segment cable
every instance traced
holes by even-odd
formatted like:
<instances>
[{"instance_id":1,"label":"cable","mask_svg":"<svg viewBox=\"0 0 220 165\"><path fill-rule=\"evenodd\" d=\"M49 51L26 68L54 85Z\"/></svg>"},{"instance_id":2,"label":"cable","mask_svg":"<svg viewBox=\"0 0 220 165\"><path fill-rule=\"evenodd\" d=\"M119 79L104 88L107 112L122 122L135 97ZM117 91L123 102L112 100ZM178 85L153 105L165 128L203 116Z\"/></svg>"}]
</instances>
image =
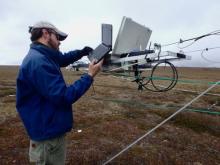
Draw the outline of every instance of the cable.
<instances>
[{"instance_id":1,"label":"cable","mask_svg":"<svg viewBox=\"0 0 220 165\"><path fill-rule=\"evenodd\" d=\"M158 128L164 124L172 118L182 111L196 100L198 99L209 91L217 85L220 84L220 81L217 82L213 85L211 86L199 95L189 102L184 106L174 113L160 123L152 129L142 136L126 147L117 154L110 158L110 159L103 163L103 165L105 165L109 163L124 152L134 145L141 140L153 132Z\"/></svg>"},{"instance_id":2,"label":"cable","mask_svg":"<svg viewBox=\"0 0 220 165\"><path fill-rule=\"evenodd\" d=\"M200 52L204 50L205 49L197 49L199 50L195 50L184 52L185 53L191 53ZM215 47L205 48L206 49L212 50L213 49L219 49L220 47L220 46Z\"/></svg>"},{"instance_id":3,"label":"cable","mask_svg":"<svg viewBox=\"0 0 220 165\"><path fill-rule=\"evenodd\" d=\"M180 47L179 44L180 44L179 42L177 47L180 49L184 49L191 46L192 45L197 41L192 41L191 43L183 47Z\"/></svg>"},{"instance_id":4,"label":"cable","mask_svg":"<svg viewBox=\"0 0 220 165\"><path fill-rule=\"evenodd\" d=\"M165 47L173 45L180 43L179 41L177 42L175 42L168 44L161 45L161 47Z\"/></svg>"},{"instance_id":5,"label":"cable","mask_svg":"<svg viewBox=\"0 0 220 165\"><path fill-rule=\"evenodd\" d=\"M143 103L138 100L129 100L119 99L104 97L106 98L100 97L96 97L92 96L92 97L85 96L86 99L90 99L99 100L105 102L112 102L121 104L125 104L131 106L131 107L133 106L143 108L154 109L175 110L177 108L181 108L178 106L164 106L153 104L149 104ZM197 112L209 114L214 115L220 115L220 112L216 111L211 111L211 108L217 105L219 103L216 101L217 102L206 109L202 108L187 107L189 108L185 109L187 111ZM206 95L209 93L204 94Z\"/></svg>"},{"instance_id":6,"label":"cable","mask_svg":"<svg viewBox=\"0 0 220 165\"><path fill-rule=\"evenodd\" d=\"M153 67L150 77L146 78L148 77L142 77L141 81L140 81L137 83L146 89L153 92L164 92L172 89L176 84L178 80L178 74L177 70L173 64L166 60L164 61L162 61L158 63ZM165 86L164 85L162 89L161 90L161 86L155 85L155 84L154 80L158 80L158 77L155 77L154 75L156 71L156 69L160 67L161 64L164 64L169 66L170 67L166 69L168 69L171 68L172 72L172 78L163 78L159 80L169 80L171 81L170 84L169 84ZM152 89L146 86L149 84L150 81L154 89ZM146 80L148 81L145 81Z\"/></svg>"},{"instance_id":7,"label":"cable","mask_svg":"<svg viewBox=\"0 0 220 165\"><path fill-rule=\"evenodd\" d=\"M216 46L218 47L212 47L203 49L193 50L192 51L184 52L182 53L189 54L190 53L201 52L201 57L206 61L214 63L220 63L220 61L214 61L210 60L204 56L204 52L207 51L215 49L219 49L220 47L220 46Z\"/></svg>"},{"instance_id":8,"label":"cable","mask_svg":"<svg viewBox=\"0 0 220 165\"><path fill-rule=\"evenodd\" d=\"M165 47L178 44L182 44L182 43L194 40L194 42L187 46L186 47L190 46L195 42L205 37L207 37L213 35L220 35L220 30L217 30L213 31L209 33L196 37L191 38L189 39L183 40L181 39L177 42L175 42L167 44L161 45L161 47Z\"/></svg>"},{"instance_id":9,"label":"cable","mask_svg":"<svg viewBox=\"0 0 220 165\"><path fill-rule=\"evenodd\" d=\"M167 61L164 61L165 64L167 64L171 67L173 75L172 77L173 77L171 82L166 88L162 89L158 88L154 83L152 79L151 78L151 82L154 88L159 92L164 92L172 89L176 84L178 80L178 75L177 70L173 64ZM152 71L152 77L157 67L162 63L164 63L162 62L160 63L159 63L156 65L155 66Z\"/></svg>"},{"instance_id":10,"label":"cable","mask_svg":"<svg viewBox=\"0 0 220 165\"><path fill-rule=\"evenodd\" d=\"M206 58L203 54L204 52L210 50L208 48L204 49L201 53L201 57L206 61L213 63L220 63L220 61L213 61Z\"/></svg>"}]
</instances>

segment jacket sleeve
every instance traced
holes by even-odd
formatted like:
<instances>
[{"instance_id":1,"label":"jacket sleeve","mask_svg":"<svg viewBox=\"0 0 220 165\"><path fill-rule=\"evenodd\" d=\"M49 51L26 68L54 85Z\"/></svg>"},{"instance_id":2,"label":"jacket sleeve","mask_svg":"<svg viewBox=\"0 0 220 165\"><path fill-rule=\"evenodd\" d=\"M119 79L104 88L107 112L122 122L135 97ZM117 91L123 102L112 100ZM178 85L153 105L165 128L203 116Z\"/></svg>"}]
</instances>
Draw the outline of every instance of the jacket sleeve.
<instances>
[{"instance_id":1,"label":"jacket sleeve","mask_svg":"<svg viewBox=\"0 0 220 165\"><path fill-rule=\"evenodd\" d=\"M82 58L83 56L83 54L81 50L73 50L75 51L70 51L66 53L62 54L63 53L60 53L58 61L60 67L65 67L74 62Z\"/></svg>"},{"instance_id":2,"label":"jacket sleeve","mask_svg":"<svg viewBox=\"0 0 220 165\"><path fill-rule=\"evenodd\" d=\"M33 69L31 75L31 80L30 80L34 86L34 87L38 93L46 99L47 99L51 102L58 105L67 104L72 104L78 100L89 88L91 85L93 81L93 79L90 75L86 74L82 76L79 80L75 81L74 83L67 87L64 80L61 72L60 69L47 59L44 60L48 60L47 62L43 61L38 61L36 65Z\"/></svg>"}]
</instances>

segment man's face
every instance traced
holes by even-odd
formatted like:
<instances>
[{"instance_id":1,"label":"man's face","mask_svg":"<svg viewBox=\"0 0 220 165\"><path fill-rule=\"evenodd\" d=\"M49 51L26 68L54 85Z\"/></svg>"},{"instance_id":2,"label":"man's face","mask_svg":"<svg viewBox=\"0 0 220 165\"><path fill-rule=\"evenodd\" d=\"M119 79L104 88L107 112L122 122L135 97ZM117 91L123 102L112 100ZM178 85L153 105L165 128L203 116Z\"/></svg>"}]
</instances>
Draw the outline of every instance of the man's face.
<instances>
[{"instance_id":1,"label":"man's face","mask_svg":"<svg viewBox=\"0 0 220 165\"><path fill-rule=\"evenodd\" d=\"M51 30L50 32L49 30L49 37L47 42L48 46L54 49L59 50L60 40L59 42L59 37L57 33L55 31Z\"/></svg>"}]
</instances>

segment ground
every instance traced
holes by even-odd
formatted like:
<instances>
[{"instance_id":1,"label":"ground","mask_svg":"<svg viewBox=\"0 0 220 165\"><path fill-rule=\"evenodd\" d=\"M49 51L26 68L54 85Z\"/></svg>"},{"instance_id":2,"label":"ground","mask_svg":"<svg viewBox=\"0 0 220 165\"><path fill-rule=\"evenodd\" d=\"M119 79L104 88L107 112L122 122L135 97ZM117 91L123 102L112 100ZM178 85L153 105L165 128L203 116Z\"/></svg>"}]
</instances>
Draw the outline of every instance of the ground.
<instances>
[{"instance_id":1,"label":"ground","mask_svg":"<svg viewBox=\"0 0 220 165\"><path fill-rule=\"evenodd\" d=\"M77 102L73 104L74 120L74 129L67 134L68 147L66 164L102 164L130 144L143 135L194 98L210 86L211 82L219 81L219 75L220 69L190 68L178 68L179 80L175 88L169 91L160 93L146 90L138 92L136 83L120 77L101 73L96 77L93 85L85 95ZM108 164L148 164L157 165L166 164L183 165L187 164L198 165L220 165L220 86L218 85L207 94L203 96L192 104L187 109L176 116L154 132L141 140ZM1 164L17 164L21 165L29 164L28 159L28 154L29 140L22 123L17 113L15 105L16 77L19 68L15 66L0 66L0 73L0 160ZM62 69L66 83L69 84L81 77L83 71L70 71Z\"/></svg>"}]
</instances>

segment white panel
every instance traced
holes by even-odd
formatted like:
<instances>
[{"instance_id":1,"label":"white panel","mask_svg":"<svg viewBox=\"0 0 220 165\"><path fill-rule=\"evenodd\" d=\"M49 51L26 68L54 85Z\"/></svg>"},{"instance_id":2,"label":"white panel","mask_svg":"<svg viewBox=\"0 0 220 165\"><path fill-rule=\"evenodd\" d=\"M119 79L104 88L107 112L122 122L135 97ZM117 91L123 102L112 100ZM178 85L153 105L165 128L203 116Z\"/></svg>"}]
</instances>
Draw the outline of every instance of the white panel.
<instances>
[{"instance_id":1,"label":"white panel","mask_svg":"<svg viewBox=\"0 0 220 165\"><path fill-rule=\"evenodd\" d=\"M115 43L112 54L115 55L119 55L124 53L128 53L132 51L138 51L145 50L152 32L150 29L133 21L132 20L132 19L125 17L124 16L115 42Z\"/></svg>"}]
</instances>

